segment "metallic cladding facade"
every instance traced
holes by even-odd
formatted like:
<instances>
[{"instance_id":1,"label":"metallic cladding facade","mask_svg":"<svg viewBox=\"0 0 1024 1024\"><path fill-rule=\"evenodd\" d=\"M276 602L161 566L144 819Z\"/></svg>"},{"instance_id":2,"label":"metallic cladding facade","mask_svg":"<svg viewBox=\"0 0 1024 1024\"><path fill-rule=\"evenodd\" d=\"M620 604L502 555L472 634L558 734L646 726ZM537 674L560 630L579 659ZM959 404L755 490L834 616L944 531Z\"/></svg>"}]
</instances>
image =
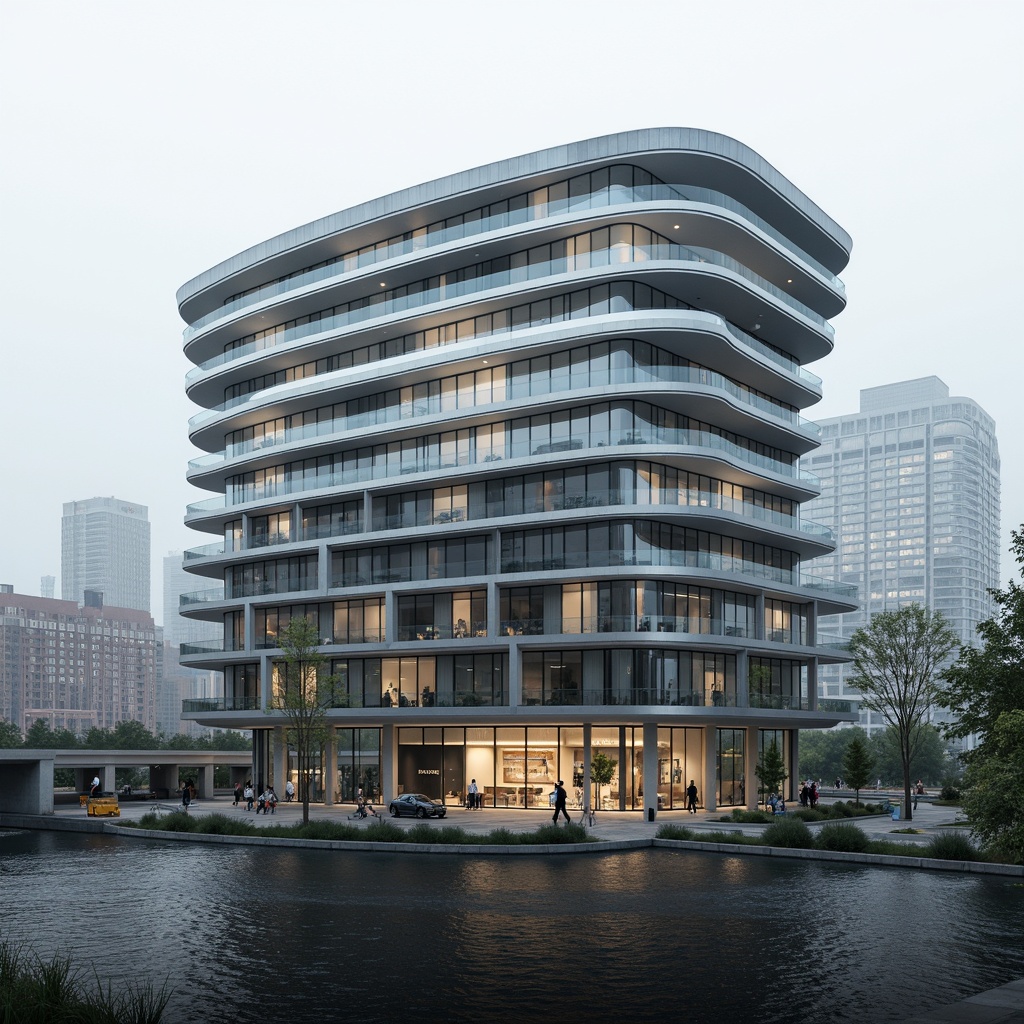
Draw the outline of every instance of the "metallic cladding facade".
<instances>
[{"instance_id":1,"label":"metallic cladding facade","mask_svg":"<svg viewBox=\"0 0 1024 1024\"><path fill-rule=\"evenodd\" d=\"M745 779L767 741L777 740L796 771L796 730L851 720L847 705L817 699L817 665L844 657L817 639L817 615L853 609L853 589L801 574L800 562L834 549L831 531L800 517L800 505L818 492L797 459L817 446L817 429L799 414L820 398L820 380L803 366L829 353L851 241L841 228L752 151L725 136L683 129L659 129L598 138L493 164L388 196L273 238L201 275L180 290L190 397L203 409L190 422L192 440L207 453L190 464L189 479L217 496L188 508L187 523L224 540L186 553L186 569L224 585L182 597L182 614L224 624L223 641L182 646L183 664L225 671L224 698L188 704L184 713L208 724L256 729L256 773L290 774L280 726L269 707L278 632L293 615L313 617L343 691L329 717L354 748L376 729L383 794L406 790L435 735L446 750L440 798L461 799L469 773L483 776L487 800L531 799L511 763L536 747L555 757L551 773L589 780L591 756L602 745L618 751L613 807L677 804L680 773L700 775L703 804L757 802ZM327 800L351 795L332 740L323 786Z\"/></svg>"}]
</instances>

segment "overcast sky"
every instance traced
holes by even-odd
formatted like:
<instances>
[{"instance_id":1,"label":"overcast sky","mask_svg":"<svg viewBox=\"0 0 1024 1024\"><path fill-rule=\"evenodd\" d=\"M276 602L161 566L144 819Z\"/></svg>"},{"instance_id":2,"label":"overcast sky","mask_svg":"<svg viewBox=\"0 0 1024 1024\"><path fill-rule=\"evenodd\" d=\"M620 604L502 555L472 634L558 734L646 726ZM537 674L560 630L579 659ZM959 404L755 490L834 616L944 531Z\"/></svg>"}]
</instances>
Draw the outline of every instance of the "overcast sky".
<instances>
[{"instance_id":1,"label":"overcast sky","mask_svg":"<svg viewBox=\"0 0 1024 1024\"><path fill-rule=\"evenodd\" d=\"M1021 2L683 2L308 2L116 2L5 0L2 15L2 251L0 581L37 595L41 575L59 576L62 502L105 494L147 505L152 526L154 614L161 623L161 561L165 553L210 541L181 525L186 504L208 496L185 483L190 414L175 289L193 276L254 243L339 209L445 174L549 146L633 128L679 126L710 129L737 138L760 153L852 234L854 255L844 274L850 306L836 321L836 351L811 367L824 379L825 400L806 414L821 417L856 411L861 388L932 374L982 405L996 420L1002 460L1003 552L1024 516L1024 479L1021 326L1009 311L1020 291L1023 192Z\"/></svg>"}]
</instances>

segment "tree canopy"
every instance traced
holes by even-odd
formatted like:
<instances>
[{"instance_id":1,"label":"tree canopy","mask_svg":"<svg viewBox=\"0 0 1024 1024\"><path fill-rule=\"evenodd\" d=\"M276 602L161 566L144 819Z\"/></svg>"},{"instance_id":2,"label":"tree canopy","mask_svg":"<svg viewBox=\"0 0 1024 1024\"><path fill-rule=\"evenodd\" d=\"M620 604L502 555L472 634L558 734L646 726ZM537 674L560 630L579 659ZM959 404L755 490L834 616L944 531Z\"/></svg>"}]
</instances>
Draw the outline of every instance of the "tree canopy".
<instances>
[{"instance_id":1,"label":"tree canopy","mask_svg":"<svg viewBox=\"0 0 1024 1024\"><path fill-rule=\"evenodd\" d=\"M967 763L963 803L972 830L992 852L1015 863L1024 863L1024 710L1017 709L1001 713L987 732L984 744L974 753L985 755L971 757Z\"/></svg>"},{"instance_id":2,"label":"tree canopy","mask_svg":"<svg viewBox=\"0 0 1024 1024\"><path fill-rule=\"evenodd\" d=\"M962 755L965 771L963 801L972 832L997 853L1018 862L1024 862L1024 587L1012 579L1005 589L991 591L997 613L976 628L982 646L963 648L957 661L943 673L942 701L958 718L948 730L949 735L963 737L975 732L980 740L976 747ZM1020 569L1024 573L1024 525L1014 532L1011 550Z\"/></svg>"},{"instance_id":3,"label":"tree canopy","mask_svg":"<svg viewBox=\"0 0 1024 1024\"><path fill-rule=\"evenodd\" d=\"M855 631L848 644L854 661L850 685L862 692L862 706L881 714L897 733L901 757L906 817L911 820L911 762L922 735L920 728L930 709L938 703L938 675L942 666L959 645L958 638L941 614L914 603L898 609L875 614L867 625Z\"/></svg>"},{"instance_id":4,"label":"tree canopy","mask_svg":"<svg viewBox=\"0 0 1024 1024\"><path fill-rule=\"evenodd\" d=\"M0 749L4 749L17 748L22 746L22 739L21 732L15 724L4 719L0 719Z\"/></svg>"},{"instance_id":5,"label":"tree canopy","mask_svg":"<svg viewBox=\"0 0 1024 1024\"><path fill-rule=\"evenodd\" d=\"M977 732L982 738L990 732L1001 714L1024 708L1024 587L1012 579L1006 589L989 591L996 605L996 614L976 627L982 645L961 647L958 660L943 673L939 696L941 703L953 712L957 721L947 729L948 735L961 738ZM1024 524L1020 530L1013 531L1011 550L1020 569L1024 574Z\"/></svg>"}]
</instances>

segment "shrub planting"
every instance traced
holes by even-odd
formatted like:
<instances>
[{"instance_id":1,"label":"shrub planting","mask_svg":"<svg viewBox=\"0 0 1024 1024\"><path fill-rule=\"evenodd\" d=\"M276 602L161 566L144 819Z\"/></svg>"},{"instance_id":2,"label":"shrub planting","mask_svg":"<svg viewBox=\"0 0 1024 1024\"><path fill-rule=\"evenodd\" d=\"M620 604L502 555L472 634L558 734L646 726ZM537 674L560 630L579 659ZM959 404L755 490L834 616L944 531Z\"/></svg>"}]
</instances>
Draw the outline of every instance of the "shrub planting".
<instances>
[{"instance_id":1,"label":"shrub planting","mask_svg":"<svg viewBox=\"0 0 1024 1024\"><path fill-rule=\"evenodd\" d=\"M933 836L922 852L922 855L938 859L961 861L976 861L981 859L978 849L964 832L957 831Z\"/></svg>"},{"instance_id":2,"label":"shrub planting","mask_svg":"<svg viewBox=\"0 0 1024 1024\"><path fill-rule=\"evenodd\" d=\"M814 847L814 838L804 821L799 818L786 816L766 828L761 837L764 845L786 848L792 848L809 849Z\"/></svg>"},{"instance_id":3,"label":"shrub planting","mask_svg":"<svg viewBox=\"0 0 1024 1024\"><path fill-rule=\"evenodd\" d=\"M814 845L818 848L824 850L855 853L865 852L869 845L869 840L866 834L856 825L843 822L832 822L823 826L816 836Z\"/></svg>"}]
</instances>

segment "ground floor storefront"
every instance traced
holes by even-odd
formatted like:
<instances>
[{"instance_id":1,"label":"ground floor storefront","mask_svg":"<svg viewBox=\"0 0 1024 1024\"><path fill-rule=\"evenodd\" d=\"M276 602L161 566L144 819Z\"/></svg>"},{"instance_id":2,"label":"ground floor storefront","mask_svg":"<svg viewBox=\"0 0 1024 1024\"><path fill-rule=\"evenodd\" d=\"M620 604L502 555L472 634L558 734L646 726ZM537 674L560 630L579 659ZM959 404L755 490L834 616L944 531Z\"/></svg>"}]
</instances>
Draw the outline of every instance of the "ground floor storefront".
<instances>
[{"instance_id":1,"label":"ground floor storefront","mask_svg":"<svg viewBox=\"0 0 1024 1024\"><path fill-rule=\"evenodd\" d=\"M554 785L562 779L571 806L608 810L680 810L687 807L689 786L697 788L697 806L707 811L726 806L755 807L767 795L760 792L755 768L773 742L787 767L786 796L796 776L797 734L796 730L745 727L581 724L553 726L382 726L378 728L330 728L309 772L300 772L284 728L254 729L253 780L256 785L272 784L281 797L289 780L299 797L307 787L311 800L328 804L355 802L359 794L381 805L408 791L420 793L451 806L465 806L469 786L475 782L482 807L547 808Z\"/></svg>"}]
</instances>

